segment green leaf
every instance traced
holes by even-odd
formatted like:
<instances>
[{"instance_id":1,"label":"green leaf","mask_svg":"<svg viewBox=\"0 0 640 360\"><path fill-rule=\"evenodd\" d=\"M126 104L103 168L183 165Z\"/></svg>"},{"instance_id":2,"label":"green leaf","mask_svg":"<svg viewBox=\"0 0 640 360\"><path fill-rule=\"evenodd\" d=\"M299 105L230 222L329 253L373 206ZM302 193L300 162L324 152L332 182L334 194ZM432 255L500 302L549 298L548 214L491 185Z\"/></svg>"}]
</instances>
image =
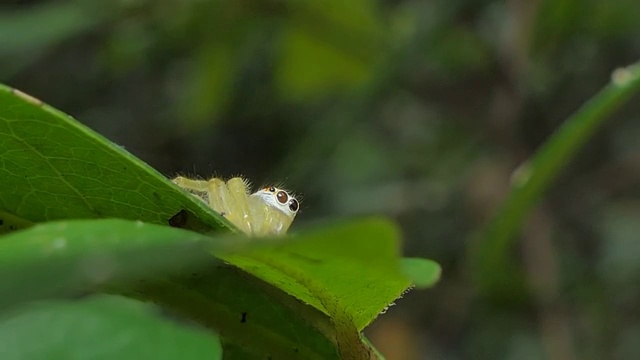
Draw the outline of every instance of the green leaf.
<instances>
[{"instance_id":1,"label":"green leaf","mask_svg":"<svg viewBox=\"0 0 640 360\"><path fill-rule=\"evenodd\" d=\"M521 294L524 283L521 279L522 274L509 256L517 232L531 209L540 199L546 189L579 149L588 141L605 122L609 115L616 110L635 93L640 89L640 63L616 71L612 74L612 81L565 122L556 132L535 154L532 158L520 167L513 177L511 192L504 204L482 235L483 239L474 243L476 247L471 250L473 268L477 282L485 293L512 293L514 289Z\"/></svg>"},{"instance_id":2,"label":"green leaf","mask_svg":"<svg viewBox=\"0 0 640 360\"><path fill-rule=\"evenodd\" d=\"M32 228L0 237L0 309L25 301L50 297L74 295L99 289L106 284L110 285L126 283L152 275L157 276L185 268L197 268L214 263L214 259L207 251L224 248L228 251L237 247L239 242L212 238L190 231L144 223L113 219L98 220L77 220L53 222L37 225Z\"/></svg>"},{"instance_id":3,"label":"green leaf","mask_svg":"<svg viewBox=\"0 0 640 360\"><path fill-rule=\"evenodd\" d=\"M224 342L225 353L228 348L240 358L238 353L259 355L252 358L261 358L286 359L290 358L313 359L339 359L336 331L329 317L310 306L304 304L277 288L230 266L219 265L197 271L185 272L169 278L153 278L146 281L129 294L143 300L150 300L184 317L194 320L219 333Z\"/></svg>"},{"instance_id":4,"label":"green leaf","mask_svg":"<svg viewBox=\"0 0 640 360\"><path fill-rule=\"evenodd\" d=\"M0 237L0 312L34 300L60 298L104 291L131 296L158 303L210 328L222 332L228 341L252 352L274 354L274 358L286 358L294 354L311 359L338 358L331 321L327 316L304 304L280 290L216 260L209 251L242 252L247 239L236 236L209 237L193 232L168 227L116 219L72 220L45 223ZM250 246L264 246L262 242L252 242Z\"/></svg>"},{"instance_id":5,"label":"green leaf","mask_svg":"<svg viewBox=\"0 0 640 360\"><path fill-rule=\"evenodd\" d=\"M410 286L411 282L402 271L399 254L399 233L395 225L385 219L366 219L360 221L334 225L292 236L291 241L269 247L249 250L248 254L221 256L222 259L269 283L274 285L330 316L335 316L335 305L351 316L351 320L357 329L361 330L367 325Z\"/></svg>"},{"instance_id":6,"label":"green leaf","mask_svg":"<svg viewBox=\"0 0 640 360\"><path fill-rule=\"evenodd\" d=\"M162 317L158 309L136 301L114 296L100 296L83 300L69 301L54 301L32 304L12 313L0 317L0 357L4 360L55 359L80 360L117 359L222 359L222 350L219 339L213 334L186 324L180 324Z\"/></svg>"},{"instance_id":7,"label":"green leaf","mask_svg":"<svg viewBox=\"0 0 640 360\"><path fill-rule=\"evenodd\" d=\"M199 231L229 229L230 225L204 203L185 193L155 170L123 149L64 114L19 91L0 85L0 146L3 150L0 154L0 176L3 185L0 189L0 210L30 221L37 222L74 218L98 218L113 217L166 225L173 216L185 209L202 223L193 221L192 227Z\"/></svg>"},{"instance_id":8,"label":"green leaf","mask_svg":"<svg viewBox=\"0 0 640 360\"><path fill-rule=\"evenodd\" d=\"M397 261L393 253L396 231L387 223L373 220L330 226L298 236L247 243L241 238L212 237L174 228L115 219L50 222L0 237L0 310L36 299L63 297L99 291L119 293L158 303L222 333L227 342L247 351L272 354L274 358L286 358L296 354L309 359L339 358L339 349L345 349L365 356L369 350L361 341L355 321L364 316L372 319L407 286L408 280L402 276L392 277L384 274ZM215 263L208 251L247 254L246 256L228 255L222 258L262 259L266 255L271 256L269 264L257 263L264 270L280 269L284 266L296 266L288 258L312 254L321 261L329 259L320 276L307 273L305 268L289 268L286 273L269 278L271 285L234 268ZM313 292L311 300L323 307L324 312L299 302L283 282L296 289ZM368 241L356 241L342 254L336 244L345 243L354 232L366 234ZM391 294L386 287L369 286L379 281L395 285ZM356 316L349 314L360 304L364 304L363 313ZM345 293L344 300L353 302L353 307L344 306L334 299L341 299ZM334 284L328 283L333 274L342 280ZM357 293L348 290L350 282L353 289L363 288ZM310 271L317 271L311 263ZM383 233L382 240L376 238Z\"/></svg>"}]
</instances>

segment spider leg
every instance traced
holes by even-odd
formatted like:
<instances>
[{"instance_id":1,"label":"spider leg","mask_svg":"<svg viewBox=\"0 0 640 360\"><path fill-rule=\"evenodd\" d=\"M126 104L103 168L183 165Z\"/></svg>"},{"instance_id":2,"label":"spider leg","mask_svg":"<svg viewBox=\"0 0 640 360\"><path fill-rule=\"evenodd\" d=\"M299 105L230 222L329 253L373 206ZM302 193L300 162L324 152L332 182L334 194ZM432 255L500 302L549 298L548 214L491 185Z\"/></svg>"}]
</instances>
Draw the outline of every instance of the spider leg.
<instances>
[{"instance_id":1,"label":"spider leg","mask_svg":"<svg viewBox=\"0 0 640 360\"><path fill-rule=\"evenodd\" d=\"M209 187L207 191L209 206L216 211L243 232L247 233L247 227L242 220L235 209L234 200L232 195L224 181L214 178L208 181L208 185Z\"/></svg>"},{"instance_id":2,"label":"spider leg","mask_svg":"<svg viewBox=\"0 0 640 360\"><path fill-rule=\"evenodd\" d=\"M225 184L223 180L216 178L211 178L207 183L208 205L213 209L225 217L230 214L229 203L230 196L228 189Z\"/></svg>"},{"instance_id":3,"label":"spider leg","mask_svg":"<svg viewBox=\"0 0 640 360\"><path fill-rule=\"evenodd\" d=\"M232 209L239 221L243 225L239 226L248 234L253 235L253 218L250 213L248 198L249 198L248 189L249 185L244 179L237 177L231 179L227 182L227 186L234 204L234 209Z\"/></svg>"},{"instance_id":4,"label":"spider leg","mask_svg":"<svg viewBox=\"0 0 640 360\"><path fill-rule=\"evenodd\" d=\"M175 183L175 184L193 195L199 198L205 202L207 202L208 192L208 182L203 180L194 180L190 179L180 176L179 176L171 180Z\"/></svg>"},{"instance_id":5,"label":"spider leg","mask_svg":"<svg viewBox=\"0 0 640 360\"><path fill-rule=\"evenodd\" d=\"M208 191L208 181L202 180L194 180L190 179L180 176L178 176L172 180L175 184L184 189L189 190L195 191L204 192Z\"/></svg>"}]
</instances>

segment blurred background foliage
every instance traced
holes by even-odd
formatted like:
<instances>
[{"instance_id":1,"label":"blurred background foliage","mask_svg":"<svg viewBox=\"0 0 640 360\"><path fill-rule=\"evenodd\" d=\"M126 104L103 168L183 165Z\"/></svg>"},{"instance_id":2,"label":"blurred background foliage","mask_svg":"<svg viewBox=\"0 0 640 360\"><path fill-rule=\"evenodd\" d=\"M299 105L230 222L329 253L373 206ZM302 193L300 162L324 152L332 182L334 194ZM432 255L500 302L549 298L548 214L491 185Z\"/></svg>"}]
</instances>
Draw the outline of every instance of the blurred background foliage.
<instances>
[{"instance_id":1,"label":"blurred background foliage","mask_svg":"<svg viewBox=\"0 0 640 360\"><path fill-rule=\"evenodd\" d=\"M0 81L25 91L70 114L168 175L185 174L205 177L244 174L258 185L279 180L303 196L302 210L294 228L322 219L381 213L397 220L404 230L406 255L433 258L443 265L444 277L434 290L409 293L367 330L373 341L391 359L640 359L640 145L640 100L637 96L618 112L561 175L519 234L513 255L526 274L527 295L478 293L469 264L469 248L508 193L511 174L572 112L607 82L613 69L640 59L640 3L636 0L345 0L195 0L33 1L5 0L0 6Z\"/></svg>"}]
</instances>

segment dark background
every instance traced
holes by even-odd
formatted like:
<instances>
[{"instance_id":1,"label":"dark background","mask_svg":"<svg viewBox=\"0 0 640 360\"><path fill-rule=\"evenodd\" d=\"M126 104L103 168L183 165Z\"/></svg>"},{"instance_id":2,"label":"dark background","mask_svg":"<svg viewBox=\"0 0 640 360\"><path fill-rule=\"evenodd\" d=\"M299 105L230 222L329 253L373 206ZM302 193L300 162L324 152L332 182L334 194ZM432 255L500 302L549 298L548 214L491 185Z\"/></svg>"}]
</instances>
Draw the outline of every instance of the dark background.
<instances>
[{"instance_id":1,"label":"dark background","mask_svg":"<svg viewBox=\"0 0 640 360\"><path fill-rule=\"evenodd\" d=\"M636 0L438 0L424 1L324 0L223 0L4 1L0 3L0 81L44 100L121 145L168 176L179 174L227 177L241 173L258 185L280 180L302 196L302 209L292 229L319 220L381 214L395 219L403 230L406 255L433 258L443 266L443 279L433 290L410 292L369 328L367 333L389 359L640 359L640 102L637 96L625 105L562 172L518 236L514 256L526 274L527 297L510 296L508 289L492 294L479 294L469 264L470 245L507 195L511 174L567 117L608 82L612 70L640 59L640 3Z\"/></svg>"}]
</instances>

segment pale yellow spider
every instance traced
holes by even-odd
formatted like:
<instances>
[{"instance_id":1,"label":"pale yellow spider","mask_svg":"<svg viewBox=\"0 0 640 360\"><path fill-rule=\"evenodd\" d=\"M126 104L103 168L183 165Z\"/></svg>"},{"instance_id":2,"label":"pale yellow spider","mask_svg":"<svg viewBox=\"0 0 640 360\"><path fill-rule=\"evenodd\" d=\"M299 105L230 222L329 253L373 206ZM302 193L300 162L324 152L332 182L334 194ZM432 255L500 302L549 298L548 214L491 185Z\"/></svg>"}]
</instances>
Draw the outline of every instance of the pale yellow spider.
<instances>
[{"instance_id":1,"label":"pale yellow spider","mask_svg":"<svg viewBox=\"0 0 640 360\"><path fill-rule=\"evenodd\" d=\"M280 235L286 233L292 222L299 208L299 203L296 198L285 190L272 186L265 187L249 195L250 184L244 179L237 177L230 179L225 183L222 179L215 178L208 180L194 180L179 176L171 180L176 184L202 200L246 234L253 236L259 236Z\"/></svg>"}]
</instances>

